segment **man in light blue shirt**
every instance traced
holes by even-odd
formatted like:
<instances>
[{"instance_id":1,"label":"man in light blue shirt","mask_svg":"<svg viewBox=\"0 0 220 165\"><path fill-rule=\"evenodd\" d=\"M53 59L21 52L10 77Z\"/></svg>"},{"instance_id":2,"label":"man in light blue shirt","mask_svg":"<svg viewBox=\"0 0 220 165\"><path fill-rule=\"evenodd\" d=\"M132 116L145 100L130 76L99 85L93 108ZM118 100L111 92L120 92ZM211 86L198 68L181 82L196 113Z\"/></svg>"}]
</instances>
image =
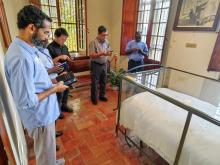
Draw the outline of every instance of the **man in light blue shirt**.
<instances>
[{"instance_id":1,"label":"man in light blue shirt","mask_svg":"<svg viewBox=\"0 0 220 165\"><path fill-rule=\"evenodd\" d=\"M49 53L49 50L47 48L41 47L37 47L37 48L39 51L40 52L39 57L44 65L50 77L50 80L51 78L53 84L54 84L58 83L54 80L58 75L58 71L59 73L60 71L59 67L54 65L53 60Z\"/></svg>"},{"instance_id":2,"label":"man in light blue shirt","mask_svg":"<svg viewBox=\"0 0 220 165\"><path fill-rule=\"evenodd\" d=\"M69 88L61 82L53 85L44 66L39 58L39 52L35 46L47 40L50 32L51 22L50 18L38 8L31 5L28 5L19 11L17 18L17 23L19 31L19 35L13 41L9 47L5 59L5 69L6 75L13 97L23 125L27 130L29 135L34 139L34 150L35 152L37 165L56 165L55 134L55 121L59 115L59 110L57 101L56 92L61 92Z\"/></svg>"},{"instance_id":3,"label":"man in light blue shirt","mask_svg":"<svg viewBox=\"0 0 220 165\"><path fill-rule=\"evenodd\" d=\"M129 60L128 65L128 70L132 69L133 68L144 64L144 56L147 56L148 54L148 49L147 45L143 42L141 40L141 34L140 32L136 32L135 36L135 40L133 40L129 42L128 43L125 51L128 56ZM132 72L137 72L142 70L142 68L137 69L130 71Z\"/></svg>"}]
</instances>

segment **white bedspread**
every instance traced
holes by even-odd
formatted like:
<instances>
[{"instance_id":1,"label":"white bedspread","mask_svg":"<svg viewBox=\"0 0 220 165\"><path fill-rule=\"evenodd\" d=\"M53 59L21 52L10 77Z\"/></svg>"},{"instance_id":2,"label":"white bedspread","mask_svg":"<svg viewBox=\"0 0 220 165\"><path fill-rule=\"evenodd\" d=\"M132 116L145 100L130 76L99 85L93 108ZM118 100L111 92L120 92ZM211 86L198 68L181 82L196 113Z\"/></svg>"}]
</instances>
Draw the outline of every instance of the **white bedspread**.
<instances>
[{"instance_id":1,"label":"white bedspread","mask_svg":"<svg viewBox=\"0 0 220 165\"><path fill-rule=\"evenodd\" d=\"M123 101L121 109L120 118L120 124L132 130L134 134L138 136L144 142L152 148L166 160L171 164L173 164L179 143L186 118L188 112L152 94L148 92L144 92L133 96ZM220 128L204 120L193 115L190 126L179 163L181 165L220 165ZM204 112L209 114L214 117L217 107L216 107L208 103L187 95L165 88L160 88L158 91L182 101Z\"/></svg>"}]
</instances>

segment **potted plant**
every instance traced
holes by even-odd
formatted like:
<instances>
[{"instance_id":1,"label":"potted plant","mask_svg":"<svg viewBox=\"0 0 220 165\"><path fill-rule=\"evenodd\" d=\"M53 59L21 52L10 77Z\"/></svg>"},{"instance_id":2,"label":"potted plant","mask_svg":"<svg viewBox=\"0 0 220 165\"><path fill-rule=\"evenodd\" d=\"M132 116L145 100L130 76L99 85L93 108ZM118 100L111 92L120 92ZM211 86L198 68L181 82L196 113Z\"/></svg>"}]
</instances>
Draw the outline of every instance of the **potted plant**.
<instances>
[{"instance_id":1,"label":"potted plant","mask_svg":"<svg viewBox=\"0 0 220 165\"><path fill-rule=\"evenodd\" d=\"M109 73L109 78L110 86L111 86L113 90L118 90L120 82L120 80L123 75L126 71L125 70L121 68L119 71L115 71L111 70Z\"/></svg>"}]
</instances>

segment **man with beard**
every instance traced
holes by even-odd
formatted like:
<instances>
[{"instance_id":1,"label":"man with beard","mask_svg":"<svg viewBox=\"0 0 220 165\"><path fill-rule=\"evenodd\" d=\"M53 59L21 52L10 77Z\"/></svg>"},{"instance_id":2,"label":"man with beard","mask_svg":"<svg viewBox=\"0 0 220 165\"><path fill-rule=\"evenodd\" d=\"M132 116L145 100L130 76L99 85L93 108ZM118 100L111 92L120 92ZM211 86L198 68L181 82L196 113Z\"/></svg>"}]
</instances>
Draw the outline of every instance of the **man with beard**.
<instances>
[{"instance_id":1,"label":"man with beard","mask_svg":"<svg viewBox=\"0 0 220 165\"><path fill-rule=\"evenodd\" d=\"M17 25L19 30L19 34L12 42L7 51L5 59L5 70L7 79L20 117L24 127L27 131L30 137L34 138L34 148L37 165L50 165L61 164L61 161L56 161L55 122L59 115L59 109L56 94L58 92L62 92L68 88L61 82L53 85L48 74L39 57L39 50L34 46L38 45L47 40L50 32L51 23L51 19L37 7L29 5L19 11L17 18Z\"/></svg>"},{"instance_id":2,"label":"man with beard","mask_svg":"<svg viewBox=\"0 0 220 165\"><path fill-rule=\"evenodd\" d=\"M143 57L148 55L148 49L147 45L143 42L141 40L141 34L140 32L136 32L135 35L135 40L129 41L126 47L126 54L127 54L129 59L128 64L128 70L129 70L136 67L144 64L144 63L143 59L145 58ZM138 68L131 71L131 72L135 72L142 71L142 68Z\"/></svg>"}]
</instances>

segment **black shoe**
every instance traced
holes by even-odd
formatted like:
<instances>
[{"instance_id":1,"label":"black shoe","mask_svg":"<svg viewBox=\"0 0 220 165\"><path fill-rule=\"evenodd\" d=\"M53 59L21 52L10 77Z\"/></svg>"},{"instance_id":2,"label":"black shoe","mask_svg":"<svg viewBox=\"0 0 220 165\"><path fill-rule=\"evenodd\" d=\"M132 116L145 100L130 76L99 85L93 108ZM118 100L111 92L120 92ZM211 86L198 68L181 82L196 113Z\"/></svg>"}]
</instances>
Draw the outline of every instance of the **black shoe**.
<instances>
[{"instance_id":1,"label":"black shoe","mask_svg":"<svg viewBox=\"0 0 220 165\"><path fill-rule=\"evenodd\" d=\"M92 100L92 104L95 105L97 105L97 100Z\"/></svg>"},{"instance_id":2,"label":"black shoe","mask_svg":"<svg viewBox=\"0 0 220 165\"><path fill-rule=\"evenodd\" d=\"M100 100L104 102L107 102L109 100L105 97L99 97Z\"/></svg>"},{"instance_id":3,"label":"black shoe","mask_svg":"<svg viewBox=\"0 0 220 165\"><path fill-rule=\"evenodd\" d=\"M61 112L58 118L61 119L65 118L64 117L64 114Z\"/></svg>"},{"instance_id":4,"label":"black shoe","mask_svg":"<svg viewBox=\"0 0 220 165\"><path fill-rule=\"evenodd\" d=\"M56 131L56 137L58 137L62 135L63 135L63 131Z\"/></svg>"},{"instance_id":5,"label":"black shoe","mask_svg":"<svg viewBox=\"0 0 220 165\"><path fill-rule=\"evenodd\" d=\"M59 151L60 148L59 145L56 145L56 151Z\"/></svg>"},{"instance_id":6,"label":"black shoe","mask_svg":"<svg viewBox=\"0 0 220 165\"><path fill-rule=\"evenodd\" d=\"M66 112L73 112L73 109L68 106L65 104L61 106L61 111Z\"/></svg>"}]
</instances>

